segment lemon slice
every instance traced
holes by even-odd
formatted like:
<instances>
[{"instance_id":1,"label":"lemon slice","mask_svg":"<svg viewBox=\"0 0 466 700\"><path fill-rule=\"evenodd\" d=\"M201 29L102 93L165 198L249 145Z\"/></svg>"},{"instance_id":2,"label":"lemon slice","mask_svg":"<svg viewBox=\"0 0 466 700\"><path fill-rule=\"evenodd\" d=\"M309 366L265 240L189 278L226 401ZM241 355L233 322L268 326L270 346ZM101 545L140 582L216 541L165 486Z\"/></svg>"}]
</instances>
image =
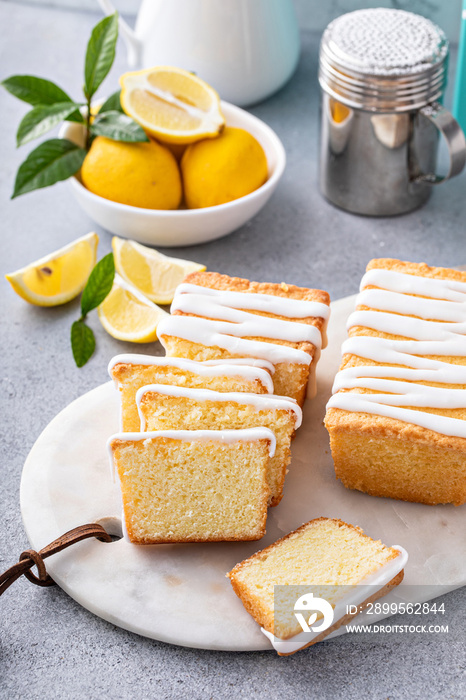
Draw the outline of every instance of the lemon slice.
<instances>
[{"instance_id":1,"label":"lemon slice","mask_svg":"<svg viewBox=\"0 0 466 700\"><path fill-rule=\"evenodd\" d=\"M82 291L95 264L99 236L95 233L89 233L66 246L37 261L15 272L5 275L16 293L29 303L40 306L55 306L66 303L74 298Z\"/></svg>"},{"instance_id":2,"label":"lemon slice","mask_svg":"<svg viewBox=\"0 0 466 700\"><path fill-rule=\"evenodd\" d=\"M178 68L162 66L157 66L152 68L123 74L120 78L121 90L121 104L124 111L137 122L150 134L168 143L187 144L201 139L218 135L225 124L225 120L221 112L219 96L209 85L195 75Z\"/></svg>"},{"instance_id":3,"label":"lemon slice","mask_svg":"<svg viewBox=\"0 0 466 700\"><path fill-rule=\"evenodd\" d=\"M98 308L99 319L107 332L115 339L138 343L147 343L157 340L157 327L159 322L169 314L146 298L137 290L116 275L112 289L104 301Z\"/></svg>"},{"instance_id":4,"label":"lemon slice","mask_svg":"<svg viewBox=\"0 0 466 700\"><path fill-rule=\"evenodd\" d=\"M132 241L113 237L112 242L116 270L126 282L130 283L152 301L158 304L171 304L176 288L182 281L187 274L198 271L204 271L206 267L198 263L166 256L155 250Z\"/></svg>"}]
</instances>

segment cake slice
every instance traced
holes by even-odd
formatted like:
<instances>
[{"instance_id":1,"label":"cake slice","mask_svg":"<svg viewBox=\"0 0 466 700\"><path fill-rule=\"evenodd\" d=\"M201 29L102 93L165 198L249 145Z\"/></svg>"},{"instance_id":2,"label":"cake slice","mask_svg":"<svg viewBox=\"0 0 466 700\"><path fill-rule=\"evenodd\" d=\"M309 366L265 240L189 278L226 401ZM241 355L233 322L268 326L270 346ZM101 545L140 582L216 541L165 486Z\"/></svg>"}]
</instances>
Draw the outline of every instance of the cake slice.
<instances>
[{"instance_id":1,"label":"cake slice","mask_svg":"<svg viewBox=\"0 0 466 700\"><path fill-rule=\"evenodd\" d=\"M140 433L120 433L111 437L108 442L112 464L118 475L121 489L125 530L130 541L137 544L242 540L257 540L264 536L269 492L266 476L267 464L275 449L275 436L267 428L254 428L249 430L163 431Z\"/></svg>"},{"instance_id":2,"label":"cake slice","mask_svg":"<svg viewBox=\"0 0 466 700\"><path fill-rule=\"evenodd\" d=\"M343 624L347 624L355 615L402 581L408 554L400 547L388 547L364 534L361 529L337 519L319 518L310 521L268 547L235 566L228 576L235 591L246 609L262 627L264 632L280 655L287 655L318 642ZM324 622L329 626L321 633L318 629ZM308 618L310 609L316 613L314 620ZM326 611L329 603L333 610ZM349 604L354 607L346 612ZM296 610L301 610L299 619ZM304 603L301 596L306 596Z\"/></svg>"},{"instance_id":3,"label":"cake slice","mask_svg":"<svg viewBox=\"0 0 466 700\"><path fill-rule=\"evenodd\" d=\"M430 504L452 503L460 506L466 499L466 272L388 259L377 259L370 262L361 283L361 292L357 300L357 310L348 318L349 338L343 345L343 360L334 384L334 394L328 403L325 421L329 434L336 475L346 487L366 492L372 495Z\"/></svg>"},{"instance_id":4,"label":"cake slice","mask_svg":"<svg viewBox=\"0 0 466 700\"><path fill-rule=\"evenodd\" d=\"M286 397L240 393L218 392L207 389L197 389L154 384L140 388L136 395L136 401L141 419L141 430L190 429L238 429L264 426L272 430L276 439L276 448L274 456L270 458L267 473L267 478L270 491L270 505L277 506L282 497L286 470L291 458L290 445L294 431L301 423L302 411L294 400Z\"/></svg>"},{"instance_id":5,"label":"cake slice","mask_svg":"<svg viewBox=\"0 0 466 700\"><path fill-rule=\"evenodd\" d=\"M204 363L178 358L157 357L139 354L120 354L111 359L108 368L109 373L120 391L121 405L121 430L139 432L140 421L135 400L137 390L142 386L154 383L190 387L202 387L220 391L259 393L273 393L273 383L271 378L274 368L269 362L252 358L243 358L226 362Z\"/></svg>"},{"instance_id":6,"label":"cake slice","mask_svg":"<svg viewBox=\"0 0 466 700\"><path fill-rule=\"evenodd\" d=\"M294 398L302 406L308 389L309 395L315 394L315 367L319 358L321 348L326 342L325 330L329 312L329 297L326 292L287 284L260 283L210 272L188 274L184 283L177 288L170 315L159 324L158 334L168 356L187 358L200 361L248 356L265 359L273 363L275 370L273 377L274 393Z\"/></svg>"}]
</instances>

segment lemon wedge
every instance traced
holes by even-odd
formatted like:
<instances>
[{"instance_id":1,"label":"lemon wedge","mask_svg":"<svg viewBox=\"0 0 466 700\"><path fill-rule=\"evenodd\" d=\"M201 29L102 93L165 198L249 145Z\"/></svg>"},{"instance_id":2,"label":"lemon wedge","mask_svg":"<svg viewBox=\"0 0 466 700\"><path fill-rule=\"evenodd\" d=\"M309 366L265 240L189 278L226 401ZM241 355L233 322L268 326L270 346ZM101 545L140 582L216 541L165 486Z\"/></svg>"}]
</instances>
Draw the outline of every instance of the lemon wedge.
<instances>
[{"instance_id":1,"label":"lemon wedge","mask_svg":"<svg viewBox=\"0 0 466 700\"><path fill-rule=\"evenodd\" d=\"M203 265L189 261L166 256L154 249L146 247L131 240L125 240L113 236L112 243L116 270L124 280L135 287L149 299L157 304L171 304L176 288L182 281L187 274L198 271L202 271L207 268Z\"/></svg>"},{"instance_id":2,"label":"lemon wedge","mask_svg":"<svg viewBox=\"0 0 466 700\"><path fill-rule=\"evenodd\" d=\"M159 322L169 314L146 298L137 290L116 275L112 289L104 301L98 308L98 316L105 330L115 339L138 343L147 343L157 340L157 327Z\"/></svg>"},{"instance_id":3,"label":"lemon wedge","mask_svg":"<svg viewBox=\"0 0 466 700\"><path fill-rule=\"evenodd\" d=\"M183 144L218 135L225 124L225 120L221 112L219 96L213 88L192 73L178 68L163 66L157 66L152 68L123 74L120 78L121 92L121 104L124 111L137 122L150 134L167 143Z\"/></svg>"},{"instance_id":4,"label":"lemon wedge","mask_svg":"<svg viewBox=\"0 0 466 700\"><path fill-rule=\"evenodd\" d=\"M29 303L40 306L55 306L66 303L74 298L82 291L95 264L98 244L98 235L94 233L89 233L49 255L34 262L27 266L5 276L10 283L16 293Z\"/></svg>"}]
</instances>

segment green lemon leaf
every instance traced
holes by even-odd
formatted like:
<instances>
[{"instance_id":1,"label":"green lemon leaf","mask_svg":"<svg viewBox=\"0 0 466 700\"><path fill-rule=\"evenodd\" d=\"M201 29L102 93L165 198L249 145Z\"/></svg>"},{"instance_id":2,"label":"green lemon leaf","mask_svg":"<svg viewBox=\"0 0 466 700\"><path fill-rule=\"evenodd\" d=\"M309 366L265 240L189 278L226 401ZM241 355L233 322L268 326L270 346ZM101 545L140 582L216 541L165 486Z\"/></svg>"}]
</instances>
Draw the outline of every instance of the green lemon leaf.
<instances>
[{"instance_id":1,"label":"green lemon leaf","mask_svg":"<svg viewBox=\"0 0 466 700\"><path fill-rule=\"evenodd\" d=\"M103 136L113 140L129 142L148 142L149 140L141 126L128 116L115 111L109 111L104 113L99 113L95 118L90 128L92 136Z\"/></svg>"},{"instance_id":2,"label":"green lemon leaf","mask_svg":"<svg viewBox=\"0 0 466 700\"><path fill-rule=\"evenodd\" d=\"M74 359L77 366L79 368L85 365L92 355L96 345L93 331L82 321L78 320L73 323L71 329L71 345Z\"/></svg>"},{"instance_id":3,"label":"green lemon leaf","mask_svg":"<svg viewBox=\"0 0 466 700\"><path fill-rule=\"evenodd\" d=\"M121 90L118 90L107 98L107 99L99 109L99 113L102 113L110 111L116 111L124 114L121 104L120 100Z\"/></svg>"},{"instance_id":4,"label":"green lemon leaf","mask_svg":"<svg viewBox=\"0 0 466 700\"><path fill-rule=\"evenodd\" d=\"M82 317L84 317L92 310L101 304L112 289L115 272L113 253L110 253L105 256L96 264L91 273L82 294L81 301L81 307Z\"/></svg>"},{"instance_id":5,"label":"green lemon leaf","mask_svg":"<svg viewBox=\"0 0 466 700\"><path fill-rule=\"evenodd\" d=\"M51 139L43 143L31 152L26 159L20 166L17 174L12 198L34 190L46 187L66 179L77 172L80 168L86 155L86 151L70 141L65 139Z\"/></svg>"},{"instance_id":6,"label":"green lemon leaf","mask_svg":"<svg viewBox=\"0 0 466 700\"><path fill-rule=\"evenodd\" d=\"M15 75L2 81L2 85L12 94L16 97L34 106L41 105L49 105L66 102L72 102L71 98L59 87L52 82L38 77L26 75Z\"/></svg>"},{"instance_id":7,"label":"green lemon leaf","mask_svg":"<svg viewBox=\"0 0 466 700\"><path fill-rule=\"evenodd\" d=\"M116 44L118 33L118 14L116 13L101 20L93 29L87 48L85 63L85 77L84 92L87 99L92 97L108 73L114 61Z\"/></svg>"},{"instance_id":8,"label":"green lemon leaf","mask_svg":"<svg viewBox=\"0 0 466 700\"><path fill-rule=\"evenodd\" d=\"M34 107L31 111L26 114L19 126L17 133L17 146L20 146L40 136L49 131L62 121L78 110L80 105L70 102L64 102L51 105L42 105Z\"/></svg>"},{"instance_id":9,"label":"green lemon leaf","mask_svg":"<svg viewBox=\"0 0 466 700\"><path fill-rule=\"evenodd\" d=\"M58 103L72 102L71 98L61 88L51 81L33 76L25 75L15 75L2 81L1 85L16 97L34 106L43 105L50 105ZM82 123L84 119L78 110L68 116L67 120Z\"/></svg>"}]
</instances>

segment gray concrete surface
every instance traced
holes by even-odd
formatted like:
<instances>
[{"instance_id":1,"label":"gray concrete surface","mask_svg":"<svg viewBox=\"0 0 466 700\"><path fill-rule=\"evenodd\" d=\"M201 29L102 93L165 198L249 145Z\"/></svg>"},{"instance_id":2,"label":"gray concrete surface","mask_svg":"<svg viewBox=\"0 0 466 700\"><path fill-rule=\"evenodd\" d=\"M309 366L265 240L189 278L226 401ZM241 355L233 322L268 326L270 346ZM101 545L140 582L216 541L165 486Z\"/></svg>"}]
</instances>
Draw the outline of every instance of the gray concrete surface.
<instances>
[{"instance_id":1,"label":"gray concrete surface","mask_svg":"<svg viewBox=\"0 0 466 700\"><path fill-rule=\"evenodd\" d=\"M268 652L238 654L185 649L141 638L96 618L58 589L39 589L22 578L1 599L0 697L10 700L88 698L278 698L413 699L465 697L465 588L444 596L452 628L448 635L347 635L283 660ZM374 220L354 217L330 206L321 198L316 186L318 90L316 80L318 36L304 32L302 61L294 78L282 92L252 111L276 129L288 152L288 166L283 181L267 207L247 226L225 239L206 245L172 252L206 263L209 269L259 280L285 281L327 289L334 299L354 292L369 258L390 256L448 266L466 263L466 174L437 189L426 207L401 218ZM79 315L77 302L53 309L34 308L18 298L4 280L1 284L0 336L2 341L0 438L2 447L0 570L6 569L28 545L21 523L19 500L21 469L29 450L44 427L69 402L107 379L106 366L111 355L135 349L106 335L94 313L90 321L97 335L97 353L84 369L75 369L69 345L69 325ZM75 203L65 183L8 202L17 166L31 147L14 150L14 132L26 106L2 92L2 166L0 178L2 213L1 274L15 269L96 228ZM53 79L77 97L82 80L83 54L88 35L98 15L0 2L0 22L5 31L0 53L1 78L14 73L32 73ZM117 76L125 69L123 46L103 92L116 90ZM101 230L100 256L110 250L111 235ZM157 352L159 348L140 346L141 351Z\"/></svg>"}]
</instances>

